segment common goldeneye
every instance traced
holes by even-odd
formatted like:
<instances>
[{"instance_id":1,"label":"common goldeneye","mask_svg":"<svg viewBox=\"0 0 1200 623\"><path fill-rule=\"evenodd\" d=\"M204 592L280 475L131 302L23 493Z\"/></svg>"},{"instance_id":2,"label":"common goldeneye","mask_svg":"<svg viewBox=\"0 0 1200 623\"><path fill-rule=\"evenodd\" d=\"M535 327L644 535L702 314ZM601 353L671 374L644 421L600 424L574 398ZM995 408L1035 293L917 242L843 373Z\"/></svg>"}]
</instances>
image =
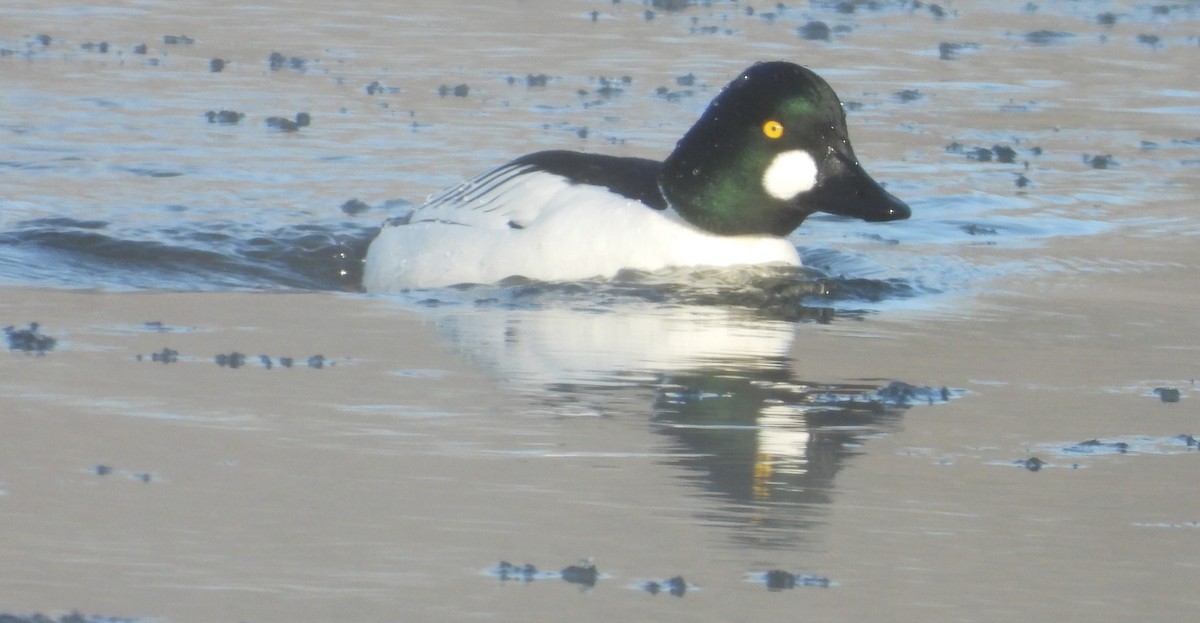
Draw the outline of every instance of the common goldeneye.
<instances>
[{"instance_id":1,"label":"common goldeneye","mask_svg":"<svg viewBox=\"0 0 1200 623\"><path fill-rule=\"evenodd\" d=\"M653 271L673 266L800 265L797 249L784 238L814 212L819 211L876 222L909 218L910 207L886 191L861 168L850 144L841 103L832 88L811 70L785 61L755 63L724 88L664 161L565 151L545 151L526 155L436 195L406 216L389 220L368 249L362 283L368 292L491 282L518 275L542 281L566 281L612 276L622 269Z\"/></svg>"}]
</instances>

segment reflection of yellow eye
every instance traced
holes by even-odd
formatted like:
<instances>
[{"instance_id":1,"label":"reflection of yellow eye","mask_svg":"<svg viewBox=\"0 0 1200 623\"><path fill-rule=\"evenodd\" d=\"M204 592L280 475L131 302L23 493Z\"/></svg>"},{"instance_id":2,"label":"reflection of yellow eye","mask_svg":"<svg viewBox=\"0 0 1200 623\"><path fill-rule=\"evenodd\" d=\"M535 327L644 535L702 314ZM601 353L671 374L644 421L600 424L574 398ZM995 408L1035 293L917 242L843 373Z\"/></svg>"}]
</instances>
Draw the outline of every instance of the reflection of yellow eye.
<instances>
[{"instance_id":1,"label":"reflection of yellow eye","mask_svg":"<svg viewBox=\"0 0 1200 623\"><path fill-rule=\"evenodd\" d=\"M763 134L770 139L777 139L783 136L784 130L784 126L779 122L773 119L765 122L762 127Z\"/></svg>"}]
</instances>

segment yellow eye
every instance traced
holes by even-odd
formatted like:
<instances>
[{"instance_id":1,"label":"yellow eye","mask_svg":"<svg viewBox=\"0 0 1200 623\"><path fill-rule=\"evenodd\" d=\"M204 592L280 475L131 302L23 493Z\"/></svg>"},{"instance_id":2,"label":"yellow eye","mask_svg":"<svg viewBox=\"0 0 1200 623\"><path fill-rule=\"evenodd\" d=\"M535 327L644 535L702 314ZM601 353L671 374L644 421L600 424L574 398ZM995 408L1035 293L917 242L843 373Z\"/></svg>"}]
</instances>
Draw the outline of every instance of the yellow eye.
<instances>
[{"instance_id":1,"label":"yellow eye","mask_svg":"<svg viewBox=\"0 0 1200 623\"><path fill-rule=\"evenodd\" d=\"M765 122L762 127L763 134L768 138L773 139L779 139L784 133L784 126L779 122L773 119Z\"/></svg>"}]
</instances>

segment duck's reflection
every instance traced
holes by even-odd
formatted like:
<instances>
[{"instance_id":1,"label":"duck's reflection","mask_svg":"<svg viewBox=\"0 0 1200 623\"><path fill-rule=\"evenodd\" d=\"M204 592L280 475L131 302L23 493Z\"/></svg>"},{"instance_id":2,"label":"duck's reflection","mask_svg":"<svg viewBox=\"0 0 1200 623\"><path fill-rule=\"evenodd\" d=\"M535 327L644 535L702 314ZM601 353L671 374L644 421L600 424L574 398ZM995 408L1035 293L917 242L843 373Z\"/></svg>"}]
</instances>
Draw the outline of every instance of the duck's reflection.
<instances>
[{"instance_id":1,"label":"duck's reflection","mask_svg":"<svg viewBox=\"0 0 1200 623\"><path fill-rule=\"evenodd\" d=\"M867 438L894 430L905 407L915 401L941 400L941 392L894 383L886 385L852 384L831 385L799 382L788 377L787 370L764 371L752 377L715 370L671 377L671 384L660 391L654 405L653 420L660 433L673 439L679 454L673 462L700 476L696 484L721 502L709 518L716 523L736 519L743 529L735 531L735 539L750 541L759 546L785 546L803 538L803 530L818 520L834 492L834 477Z\"/></svg>"},{"instance_id":2,"label":"duck's reflection","mask_svg":"<svg viewBox=\"0 0 1200 623\"><path fill-rule=\"evenodd\" d=\"M426 310L440 331L463 354L529 394L547 411L568 414L582 412L616 418L645 427L667 438L667 462L695 476L695 485L721 501L711 509L711 521L738 524L737 538L753 540L759 546L785 545L804 538L802 529L818 520L833 491L833 478L866 438L893 430L903 410L911 404L945 400L942 392L896 382L847 384L804 382L793 378L790 352L798 330L796 323L762 318L737 307L643 304L612 307L515 309L498 305L438 306Z\"/></svg>"}]
</instances>

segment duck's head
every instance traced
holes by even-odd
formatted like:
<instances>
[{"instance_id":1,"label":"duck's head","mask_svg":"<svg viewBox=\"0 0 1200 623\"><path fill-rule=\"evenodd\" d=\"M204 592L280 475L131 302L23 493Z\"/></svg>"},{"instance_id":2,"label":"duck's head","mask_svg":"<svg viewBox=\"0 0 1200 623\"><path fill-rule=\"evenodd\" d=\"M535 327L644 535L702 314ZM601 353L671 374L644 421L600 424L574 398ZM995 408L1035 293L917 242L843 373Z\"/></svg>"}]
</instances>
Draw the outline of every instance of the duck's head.
<instances>
[{"instance_id":1,"label":"duck's head","mask_svg":"<svg viewBox=\"0 0 1200 623\"><path fill-rule=\"evenodd\" d=\"M799 226L808 215L819 211L871 221L888 221L909 218L911 208L885 190L863 170L853 152L846 127L845 114L837 95L823 79L804 67L786 62L756 63L722 90L664 163L659 182L665 198L687 221L709 231L728 235L751 234L785 235Z\"/></svg>"}]
</instances>

